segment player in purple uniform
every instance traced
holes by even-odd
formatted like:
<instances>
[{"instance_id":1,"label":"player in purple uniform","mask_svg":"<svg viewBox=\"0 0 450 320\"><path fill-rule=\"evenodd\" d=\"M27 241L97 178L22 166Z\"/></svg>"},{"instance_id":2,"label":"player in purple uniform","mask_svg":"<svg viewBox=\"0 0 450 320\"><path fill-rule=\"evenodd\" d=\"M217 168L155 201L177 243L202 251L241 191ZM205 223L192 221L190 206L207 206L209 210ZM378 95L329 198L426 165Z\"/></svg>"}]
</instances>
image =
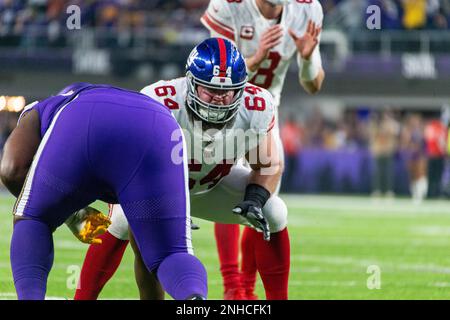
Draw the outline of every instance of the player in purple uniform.
<instances>
[{"instance_id":1,"label":"player in purple uniform","mask_svg":"<svg viewBox=\"0 0 450 320\"><path fill-rule=\"evenodd\" d=\"M85 207L97 199L122 205L138 248L148 269L154 273L166 291L175 299L202 299L207 297L207 282L205 268L193 254L190 233L186 157L172 159L172 150L180 141L171 141L171 134L180 128L168 109L147 96L138 93L104 85L81 84L58 95L32 105L21 115L18 125L7 140L1 166L1 178L15 195L20 183L13 184L20 175L14 169L14 154L21 152L27 158L34 156L14 209L14 228L11 244L11 263L18 299L45 299L47 278L53 263L53 243L52 232L58 227L74 212Z\"/></svg>"}]
</instances>

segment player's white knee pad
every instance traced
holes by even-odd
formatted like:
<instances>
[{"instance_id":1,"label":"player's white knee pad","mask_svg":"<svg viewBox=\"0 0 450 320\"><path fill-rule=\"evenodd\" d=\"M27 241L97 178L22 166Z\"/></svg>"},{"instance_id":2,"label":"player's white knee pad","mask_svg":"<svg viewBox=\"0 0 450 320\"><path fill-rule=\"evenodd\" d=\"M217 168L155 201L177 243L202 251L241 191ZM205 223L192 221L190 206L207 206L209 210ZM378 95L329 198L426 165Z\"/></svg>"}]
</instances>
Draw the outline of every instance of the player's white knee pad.
<instances>
[{"instance_id":1,"label":"player's white knee pad","mask_svg":"<svg viewBox=\"0 0 450 320\"><path fill-rule=\"evenodd\" d=\"M287 207L285 203L281 198L276 195L270 197L266 203L263 209L263 215L267 218L269 225L271 233L282 231L287 225L287 218L288 212Z\"/></svg>"},{"instance_id":2,"label":"player's white knee pad","mask_svg":"<svg viewBox=\"0 0 450 320\"><path fill-rule=\"evenodd\" d=\"M115 237L121 240L129 240L128 231L128 223L124 213L120 205L113 205L111 216L111 224L108 228L108 232L112 234Z\"/></svg>"}]
</instances>

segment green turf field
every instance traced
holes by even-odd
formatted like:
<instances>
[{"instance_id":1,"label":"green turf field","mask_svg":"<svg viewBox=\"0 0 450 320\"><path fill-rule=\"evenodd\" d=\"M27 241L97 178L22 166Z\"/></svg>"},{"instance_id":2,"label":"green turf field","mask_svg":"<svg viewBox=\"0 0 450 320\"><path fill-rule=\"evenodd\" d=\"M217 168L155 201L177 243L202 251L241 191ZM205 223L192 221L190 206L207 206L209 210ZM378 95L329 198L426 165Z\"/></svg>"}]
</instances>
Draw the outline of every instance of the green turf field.
<instances>
[{"instance_id":1,"label":"green turf field","mask_svg":"<svg viewBox=\"0 0 450 320\"><path fill-rule=\"evenodd\" d=\"M415 206L409 199L391 200L375 200L364 197L302 196L284 196L289 209L289 228L292 248L290 286L290 299L450 299L450 203L442 200L426 202ZM49 298L72 298L77 274L82 263L87 246L81 243L63 226L55 234L55 261L49 277L47 294ZM202 230L192 232L196 253L206 266L209 277L210 299L219 299L223 296L211 223L196 219ZM12 226L10 214L14 199L3 195L0 199L1 218L0 223L0 299L16 299L9 262L9 248ZM104 289L101 299L136 299L138 295L134 280L131 248L128 248L124 259L117 273ZM372 270L379 270L380 289L368 289L367 283L374 285L378 274ZM262 287L258 279L257 294L264 299Z\"/></svg>"}]
</instances>

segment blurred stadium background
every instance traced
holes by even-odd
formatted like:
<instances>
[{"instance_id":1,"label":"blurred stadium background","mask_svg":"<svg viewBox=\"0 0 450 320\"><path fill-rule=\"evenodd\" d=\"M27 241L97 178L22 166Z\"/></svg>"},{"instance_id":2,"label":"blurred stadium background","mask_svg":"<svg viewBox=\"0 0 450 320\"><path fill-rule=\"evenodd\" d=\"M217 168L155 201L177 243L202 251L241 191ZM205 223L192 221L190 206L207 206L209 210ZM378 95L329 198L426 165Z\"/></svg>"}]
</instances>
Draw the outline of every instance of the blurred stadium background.
<instances>
[{"instance_id":1,"label":"blurred stadium background","mask_svg":"<svg viewBox=\"0 0 450 320\"><path fill-rule=\"evenodd\" d=\"M286 153L286 169L282 189L290 210L292 252L291 299L357 299L450 298L450 260L447 255L450 238L450 209L446 199L450 194L450 173L448 127L450 116L450 0L321 0L325 16L321 50L326 77L321 94L311 97L299 89L296 62L292 63L284 87L280 108L282 135ZM154 81L182 76L186 58L193 46L210 34L199 22L209 0L113 0L109 1L81 0L0 0L0 149L15 125L19 113L26 104L56 93L72 82L106 83L137 90ZM64 230L57 230L55 267L50 276L48 295L71 298L73 290L69 288L71 266L81 265L86 247ZM5 191L0 200L0 298L15 298L8 257L11 228L10 215L13 200ZM221 298L221 286L211 224L198 220L202 229L193 233L198 255L206 262L210 276L211 298ZM137 298L129 251L118 273L105 290L102 298ZM366 283L369 265L379 266L382 273L381 290L369 290ZM369 30L367 7L377 5L381 11L381 29ZM70 29L67 22L73 12L71 4L81 8L80 28ZM412 200L414 184L428 182L422 203L420 193ZM258 295L264 297L260 285Z\"/></svg>"}]
</instances>

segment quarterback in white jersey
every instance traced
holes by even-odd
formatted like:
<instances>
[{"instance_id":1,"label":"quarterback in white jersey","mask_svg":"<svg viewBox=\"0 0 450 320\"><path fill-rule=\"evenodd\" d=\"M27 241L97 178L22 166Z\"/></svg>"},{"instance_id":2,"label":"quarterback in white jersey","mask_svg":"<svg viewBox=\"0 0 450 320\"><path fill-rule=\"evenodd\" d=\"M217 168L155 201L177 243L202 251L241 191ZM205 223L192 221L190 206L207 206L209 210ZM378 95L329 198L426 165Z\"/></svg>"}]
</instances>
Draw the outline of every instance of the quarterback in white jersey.
<instances>
[{"instance_id":1,"label":"quarterback in white jersey","mask_svg":"<svg viewBox=\"0 0 450 320\"><path fill-rule=\"evenodd\" d=\"M188 59L186 77L165 81L160 81L141 89L142 93L147 95L170 108L183 131L185 139L181 139L181 132L174 131L171 139L182 142L186 140L189 163L190 207L192 216L212 221L230 224L242 224L253 227L258 239L263 243L253 249L266 253L271 251L274 256L270 260L281 269L289 258L289 253L279 249L278 234L287 228L287 209L282 199L274 192L280 178L282 170L276 146L272 137L275 120L273 98L267 90L247 83L247 73L243 57L231 42L221 38L210 38L196 46ZM137 266L136 276L141 297L162 297L156 292L159 286L152 285L138 252L135 247ZM108 230L108 234L125 241L129 238L127 222L120 206L114 205L112 209L112 223ZM87 261L93 257L88 251L80 279L79 297L96 297L99 292L91 293L82 292L83 288L92 288L92 281L96 282L95 276L90 277L85 275L85 265L91 267L86 273L93 274L92 265L100 270L103 266L99 261ZM102 257L109 257L108 261L120 261L112 250L112 254L101 252ZM235 163L242 157L247 157L250 168ZM262 274L262 281L267 289L274 285ZM172 160L176 162L180 150L174 149ZM96 286L100 291L104 284Z\"/></svg>"},{"instance_id":2,"label":"quarterback in white jersey","mask_svg":"<svg viewBox=\"0 0 450 320\"><path fill-rule=\"evenodd\" d=\"M282 88L291 59L296 55L299 71L299 81L308 93L314 93L320 90L324 77L319 46L321 28L323 17L322 7L318 0L280 0L211 0L207 9L201 19L202 23L210 30L212 36L221 36L234 42L246 59L250 82L269 90L275 98L275 104L279 105Z\"/></svg>"}]
</instances>

